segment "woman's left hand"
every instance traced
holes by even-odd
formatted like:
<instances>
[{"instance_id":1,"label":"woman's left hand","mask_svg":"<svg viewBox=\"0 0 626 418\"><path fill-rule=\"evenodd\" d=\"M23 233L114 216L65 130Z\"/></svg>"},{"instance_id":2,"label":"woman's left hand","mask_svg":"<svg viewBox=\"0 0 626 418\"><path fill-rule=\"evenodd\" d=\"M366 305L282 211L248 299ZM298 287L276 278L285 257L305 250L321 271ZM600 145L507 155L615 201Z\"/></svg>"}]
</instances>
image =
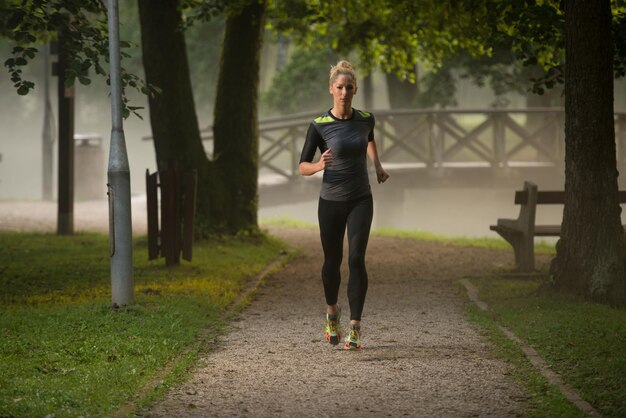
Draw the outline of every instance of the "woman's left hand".
<instances>
[{"instance_id":1,"label":"woman's left hand","mask_svg":"<svg viewBox=\"0 0 626 418\"><path fill-rule=\"evenodd\" d=\"M390 177L388 173L384 170L382 166L380 166L376 168L376 170L377 180L379 184L383 183Z\"/></svg>"}]
</instances>

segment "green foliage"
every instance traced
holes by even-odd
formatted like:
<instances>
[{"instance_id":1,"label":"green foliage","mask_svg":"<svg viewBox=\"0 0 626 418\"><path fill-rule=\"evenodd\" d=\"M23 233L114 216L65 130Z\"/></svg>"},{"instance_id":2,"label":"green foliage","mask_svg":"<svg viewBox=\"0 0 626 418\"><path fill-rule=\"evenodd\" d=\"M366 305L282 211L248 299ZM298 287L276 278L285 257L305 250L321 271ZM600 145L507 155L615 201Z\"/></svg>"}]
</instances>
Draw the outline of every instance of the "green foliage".
<instances>
[{"instance_id":1,"label":"green foliage","mask_svg":"<svg viewBox=\"0 0 626 418\"><path fill-rule=\"evenodd\" d=\"M487 56L473 57L462 51L442 61L441 67L435 72L428 73L420 79L421 91L419 101L420 107L433 107L437 105L443 107L456 105L454 98L457 83L459 79L468 79L480 87L489 87L495 95L495 101L490 105L497 108L506 107L508 104L505 94L512 92L523 94L534 88L543 94L543 87L535 86L532 80L540 80L549 75L539 65L524 65L509 48L502 46L494 46L494 54ZM550 83L546 81L551 89L555 83Z\"/></svg>"},{"instance_id":2,"label":"green foliage","mask_svg":"<svg viewBox=\"0 0 626 418\"><path fill-rule=\"evenodd\" d=\"M532 89L534 93L540 94L557 84L563 84L564 40L564 14L560 2L551 0L540 1L528 0L518 2L514 1L497 2L492 0L488 0L491 4L492 10L491 19L493 32L490 39L497 44L504 45L513 53L516 60L526 66L537 67L543 70L541 76L532 78Z\"/></svg>"},{"instance_id":3,"label":"green foliage","mask_svg":"<svg viewBox=\"0 0 626 418\"><path fill-rule=\"evenodd\" d=\"M626 6L624 6L624 2L620 0L613 0L612 3L613 14L612 31L612 36L615 47L615 58L613 64L614 70L616 77L622 77L626 76Z\"/></svg>"},{"instance_id":4,"label":"green foliage","mask_svg":"<svg viewBox=\"0 0 626 418\"><path fill-rule=\"evenodd\" d=\"M487 13L486 8L473 2L447 0L443 1L428 0L412 1L377 0L352 0L339 4L329 1L299 0L277 0L272 3L269 15L270 27L286 34L304 46L329 45L341 55L356 50L361 65L367 72L379 65L387 72L396 72L400 79L414 80L413 69L418 60L437 67L442 59L462 49L474 55L488 54L480 27L475 22Z\"/></svg>"},{"instance_id":5,"label":"green foliage","mask_svg":"<svg viewBox=\"0 0 626 418\"><path fill-rule=\"evenodd\" d=\"M37 50L31 47L24 47L16 46L12 52L14 57L8 59L4 62L4 66L8 68L11 79L19 95L26 95L34 87L34 83L22 79L22 67L26 66L28 62L28 59L32 59L35 57Z\"/></svg>"},{"instance_id":6,"label":"green foliage","mask_svg":"<svg viewBox=\"0 0 626 418\"><path fill-rule=\"evenodd\" d=\"M455 99L457 79L452 75L452 69L445 65L436 72L430 72L419 79L420 91L417 100L417 106L424 108L433 108L438 106L442 108L458 105Z\"/></svg>"},{"instance_id":7,"label":"green foliage","mask_svg":"<svg viewBox=\"0 0 626 418\"><path fill-rule=\"evenodd\" d=\"M466 2L424 0L418 1L356 0L339 4L330 1L288 0L276 0L270 14L272 27L291 36L300 44L309 45L319 42L320 37L341 55L356 50L362 67L367 71L379 65L387 72L396 72L401 79L414 79L413 69L419 60L437 66L443 58L462 48L478 55L489 52L484 49L482 39L473 20L474 15L466 15L459 10ZM468 3L469 7L478 14L483 14L483 10Z\"/></svg>"},{"instance_id":8,"label":"green foliage","mask_svg":"<svg viewBox=\"0 0 626 418\"><path fill-rule=\"evenodd\" d=\"M515 1L509 0L501 2L488 0L488 4L492 12L489 17L495 31L493 41L502 44L508 44L511 50L522 63L532 65L537 64L546 69L559 66L563 62L564 54L564 15L559 1L548 0L534 1L536 0Z\"/></svg>"},{"instance_id":9,"label":"green foliage","mask_svg":"<svg viewBox=\"0 0 626 418\"><path fill-rule=\"evenodd\" d=\"M334 50L342 54L354 51L358 54L361 66L368 70L379 66L386 72L396 72L401 79L412 79L414 65L419 62L436 70L461 58L469 76L474 77L479 83L488 79L497 97L506 89L526 89L526 82L530 78L532 91L541 94L563 81L564 45L564 23L563 2L556 0L481 0L475 1L393 0L351 0L340 3L318 0L275 0L270 10L270 27L289 36L299 44L309 48L315 45L331 45ZM615 47L614 67L616 76L626 75L626 9L621 1L613 0L613 40ZM421 100L426 103L438 102L425 96ZM439 82L445 80L432 77L427 82Z\"/></svg>"},{"instance_id":10,"label":"green foliage","mask_svg":"<svg viewBox=\"0 0 626 418\"><path fill-rule=\"evenodd\" d=\"M614 308L555 293L551 288L547 278L518 280L501 278L471 279L479 289L481 299L489 305L494 317L523 340L537 350L550 366L586 400L605 417L623 417L626 413L626 358L624 346L626 339L626 310Z\"/></svg>"},{"instance_id":11,"label":"green foliage","mask_svg":"<svg viewBox=\"0 0 626 418\"><path fill-rule=\"evenodd\" d=\"M270 90L262 96L262 100L268 107L284 114L289 113L309 111L322 109L329 102L326 94L326 87L328 83L328 69L330 65L337 61L337 56L327 49L312 49L298 48L291 56L286 66L277 72L272 82Z\"/></svg>"},{"instance_id":12,"label":"green foliage","mask_svg":"<svg viewBox=\"0 0 626 418\"><path fill-rule=\"evenodd\" d=\"M219 17L222 16L227 5L226 0L183 0L180 2L186 15L185 24L190 26L199 21L207 22Z\"/></svg>"},{"instance_id":13,"label":"green foliage","mask_svg":"<svg viewBox=\"0 0 626 418\"><path fill-rule=\"evenodd\" d=\"M522 86L525 91L525 85L529 80L532 93L541 94L564 82L563 67L565 59L565 41L564 2L554 0L509 0L505 1L485 0L483 2L489 11L484 22L485 38L492 54L480 56L477 60L466 61L465 66L468 70L468 75L474 77L482 75L492 79L495 94L500 95L499 91L515 90ZM613 42L615 47L614 70L616 78L626 74L626 11L620 1L613 1ZM495 66L487 66L481 65L495 60ZM499 73L505 77L498 77Z\"/></svg>"},{"instance_id":14,"label":"green foliage","mask_svg":"<svg viewBox=\"0 0 626 418\"><path fill-rule=\"evenodd\" d=\"M258 236L253 239L226 238L197 243L194 248L194 261L175 268L165 267L162 260L148 262L145 237L136 240L134 248L136 305L115 311L110 308L110 279L107 236L94 234L82 234L66 237L43 234L0 233L0 391L0 416L106 416L128 401L169 362L176 359L185 347L193 347L202 330L210 329L207 339L223 328L221 315L251 278L277 257L284 245L271 238ZM180 360L188 365L188 355Z\"/></svg>"},{"instance_id":15,"label":"green foliage","mask_svg":"<svg viewBox=\"0 0 626 418\"><path fill-rule=\"evenodd\" d=\"M218 18L222 18L226 16L232 16L240 14L245 8L253 3L263 4L266 0L181 0L179 3L183 10L185 15L185 28L200 22L208 22Z\"/></svg>"},{"instance_id":16,"label":"green foliage","mask_svg":"<svg viewBox=\"0 0 626 418\"><path fill-rule=\"evenodd\" d=\"M69 61L65 76L66 86L73 86L76 80L85 86L92 81L86 72L91 69L98 75L106 77L109 84L107 64L109 60L107 11L104 2L100 0L74 1L57 0L31 0L22 2L0 2L0 35L16 44L12 52L13 57L6 60L4 64L10 75L18 94L25 95L36 86L33 82L22 78L22 67L26 66L35 56L38 50L31 45L38 43L44 43L56 39L61 39ZM158 89L144 83L142 79L133 73L129 73L122 68L121 80L123 89L123 109L125 118L133 113L141 117L136 111L138 107L130 106L125 90L128 86L144 94L158 94ZM128 42L120 41L122 59L131 57L124 50L131 46Z\"/></svg>"}]
</instances>

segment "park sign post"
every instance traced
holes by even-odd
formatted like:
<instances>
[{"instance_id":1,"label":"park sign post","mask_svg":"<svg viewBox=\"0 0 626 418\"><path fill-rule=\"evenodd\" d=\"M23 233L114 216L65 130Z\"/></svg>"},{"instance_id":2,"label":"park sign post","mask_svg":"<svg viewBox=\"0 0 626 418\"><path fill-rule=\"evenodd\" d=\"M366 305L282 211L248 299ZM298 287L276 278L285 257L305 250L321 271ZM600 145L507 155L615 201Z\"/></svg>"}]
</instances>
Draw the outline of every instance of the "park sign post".
<instances>
[{"instance_id":1,"label":"park sign post","mask_svg":"<svg viewBox=\"0 0 626 418\"><path fill-rule=\"evenodd\" d=\"M110 73L112 124L108 168L109 230L109 238L111 263L112 307L118 307L134 303L132 252L132 231L130 189L130 172L124 136L122 117L122 99L119 36L119 25L118 4L117 0L108 0L109 59L110 65Z\"/></svg>"}]
</instances>

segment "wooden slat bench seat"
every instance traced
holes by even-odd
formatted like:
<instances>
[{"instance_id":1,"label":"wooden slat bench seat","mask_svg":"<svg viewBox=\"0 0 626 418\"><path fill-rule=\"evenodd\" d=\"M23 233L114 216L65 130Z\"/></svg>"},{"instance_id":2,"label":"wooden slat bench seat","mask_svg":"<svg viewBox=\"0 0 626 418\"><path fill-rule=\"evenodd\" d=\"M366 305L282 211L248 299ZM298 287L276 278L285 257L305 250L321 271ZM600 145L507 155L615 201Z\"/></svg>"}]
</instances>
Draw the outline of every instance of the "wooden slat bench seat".
<instances>
[{"instance_id":1,"label":"wooden slat bench seat","mask_svg":"<svg viewBox=\"0 0 626 418\"><path fill-rule=\"evenodd\" d=\"M514 204L520 205L520 212L517 219L498 219L496 225L491 225L489 229L498 233L511 244L514 250L516 267L520 272L534 272L534 236L560 236L561 225L535 225L536 206L542 204L564 204L565 191L539 191L534 183L526 181L522 190L515 192ZM619 204L626 204L626 191L619 191Z\"/></svg>"},{"instance_id":2,"label":"wooden slat bench seat","mask_svg":"<svg viewBox=\"0 0 626 418\"><path fill-rule=\"evenodd\" d=\"M561 225L535 225L534 237L535 236L560 236Z\"/></svg>"}]
</instances>

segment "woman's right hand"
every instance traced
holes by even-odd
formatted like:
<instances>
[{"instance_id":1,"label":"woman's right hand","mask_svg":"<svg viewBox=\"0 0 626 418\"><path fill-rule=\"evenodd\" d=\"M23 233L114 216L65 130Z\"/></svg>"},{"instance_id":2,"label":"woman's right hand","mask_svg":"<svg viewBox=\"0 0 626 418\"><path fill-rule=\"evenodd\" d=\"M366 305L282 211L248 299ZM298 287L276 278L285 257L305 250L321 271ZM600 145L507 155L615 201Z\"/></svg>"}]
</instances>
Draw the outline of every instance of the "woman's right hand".
<instances>
[{"instance_id":1,"label":"woman's right hand","mask_svg":"<svg viewBox=\"0 0 626 418\"><path fill-rule=\"evenodd\" d=\"M319 167L320 167L320 171L323 170L328 167L332 166L332 155L330 147L328 150L327 150L323 153L322 154L318 163Z\"/></svg>"},{"instance_id":2,"label":"woman's right hand","mask_svg":"<svg viewBox=\"0 0 626 418\"><path fill-rule=\"evenodd\" d=\"M304 161L299 164L299 173L304 176L309 176L323 170L327 167L332 166L332 156L331 149L329 149L322 154L319 161L316 163L308 162Z\"/></svg>"}]
</instances>

